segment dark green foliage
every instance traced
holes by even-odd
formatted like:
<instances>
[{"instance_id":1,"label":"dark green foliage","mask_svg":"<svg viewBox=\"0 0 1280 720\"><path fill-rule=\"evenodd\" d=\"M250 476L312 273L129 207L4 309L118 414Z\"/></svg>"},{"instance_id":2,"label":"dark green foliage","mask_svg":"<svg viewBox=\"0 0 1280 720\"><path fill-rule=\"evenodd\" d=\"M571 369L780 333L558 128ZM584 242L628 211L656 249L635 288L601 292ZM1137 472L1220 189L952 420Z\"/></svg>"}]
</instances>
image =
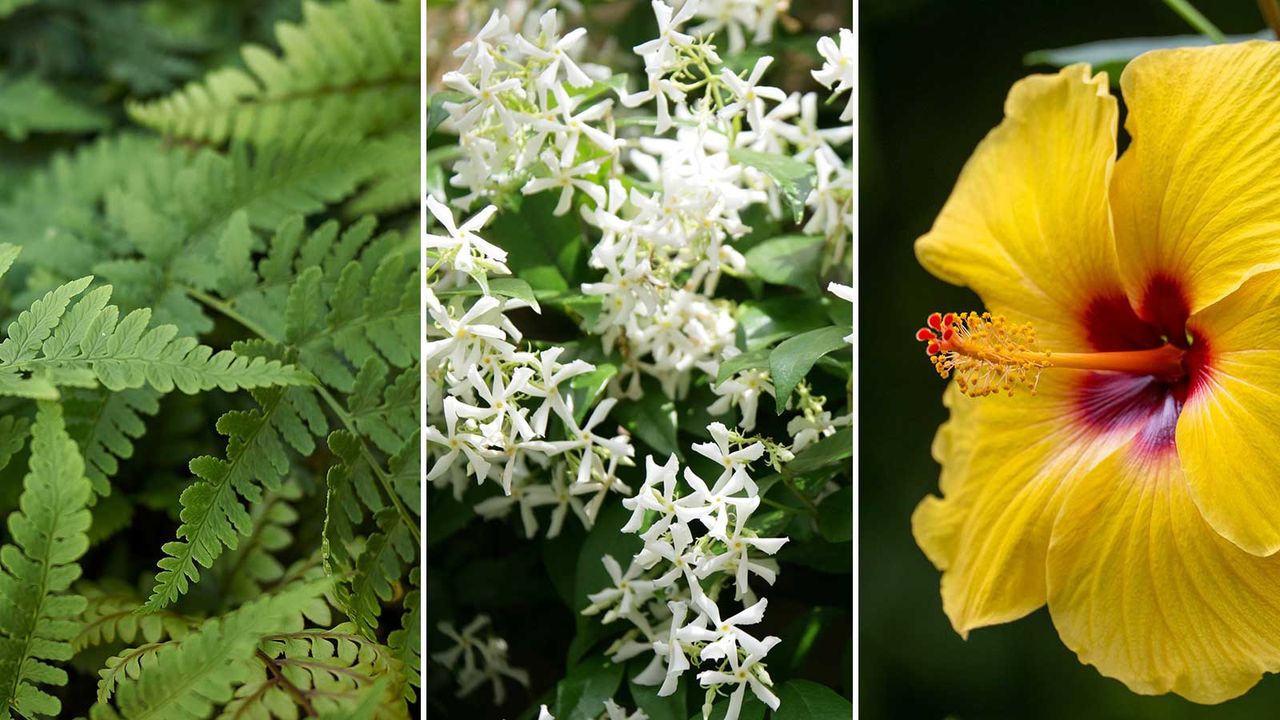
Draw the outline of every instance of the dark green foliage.
<instances>
[{"instance_id":1,"label":"dark green foliage","mask_svg":"<svg viewBox=\"0 0 1280 720\"><path fill-rule=\"evenodd\" d=\"M205 5L178 0L0 0L0 433L0 516L9 518L0 560L0 707L21 717L186 718L292 712L315 717L406 718L416 694L417 566L418 367L417 250L418 2L347 0L305 6L300 0L234 1ZM339 510L340 524L325 516L330 476L347 478L353 505ZM230 78L234 93L203 105L192 100ZM42 584L27 577L43 557L54 570Z\"/></svg>"}]
</instances>

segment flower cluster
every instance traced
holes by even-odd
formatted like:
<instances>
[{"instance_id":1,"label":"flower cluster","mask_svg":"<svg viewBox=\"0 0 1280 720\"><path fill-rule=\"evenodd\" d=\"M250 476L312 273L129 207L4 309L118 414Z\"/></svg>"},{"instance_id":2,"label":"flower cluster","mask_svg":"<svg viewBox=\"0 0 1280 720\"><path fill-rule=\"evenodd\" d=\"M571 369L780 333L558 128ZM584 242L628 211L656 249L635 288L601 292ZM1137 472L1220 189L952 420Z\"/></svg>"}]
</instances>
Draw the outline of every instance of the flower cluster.
<instances>
[{"instance_id":1,"label":"flower cluster","mask_svg":"<svg viewBox=\"0 0 1280 720\"><path fill-rule=\"evenodd\" d=\"M631 492L615 475L619 464L629 464L634 451L627 436L602 433L602 426L616 399L605 399L593 408L576 408L571 388L572 380L595 369L582 360L564 361L561 346L538 351L517 349L523 336L505 312L529 305L528 301L489 294L488 276L506 274L505 253L476 234L496 210L492 205L458 226L447 207L428 196L427 207L447 233L425 235L429 262L425 300L428 319L425 353L428 421L425 430L431 467L426 480L451 487L456 498L462 498L471 477L479 484L489 479L501 484L502 494L478 503L476 510L485 517L502 517L518 505L527 536L533 536L540 527L533 508L553 506L548 536L558 535L570 508L588 528L609 492Z\"/></svg>"},{"instance_id":2,"label":"flower cluster","mask_svg":"<svg viewBox=\"0 0 1280 720\"><path fill-rule=\"evenodd\" d=\"M505 679L513 680L523 686L528 687L528 675L526 671L510 666L507 659L508 647L504 639L493 634L490 625L490 617L479 615L459 631L454 624L446 621L439 624L438 629L455 644L452 648L432 654L432 658L443 665L455 674L458 684L457 695L463 698L487 682L493 687L494 704L501 704L506 697Z\"/></svg>"},{"instance_id":3,"label":"flower cluster","mask_svg":"<svg viewBox=\"0 0 1280 720\"><path fill-rule=\"evenodd\" d=\"M852 127L819 128L816 94L788 94L762 81L773 60L766 55L742 76L727 68L705 34L725 27L732 49L749 27L757 40L768 37L776 10L773 2L686 2L679 8L654 0L659 36L634 48L643 62L645 84L636 92L617 91L619 102L636 113L619 120L610 91L610 71L579 62L585 31L580 28L561 34L555 10L547 10L522 33L513 31L513 20L496 11L473 39L457 49L461 67L443 78L459 99L444 104L451 129L459 133L461 154L449 183L468 192L457 201L465 206L482 197L502 198L511 193L558 192L557 215L574 209L601 235L589 260L605 277L582 287L585 294L601 298L601 308L587 329L601 337L605 352L617 352L626 360L614 383L628 398L642 395L644 375L658 379L666 395L683 398L696 371L715 376L720 363L736 354L734 304L712 297L722 274L745 275L746 261L733 243L751 229L742 216L749 207L760 204L775 218L785 218L784 193L768 174L734 159L733 150L783 154L816 167L815 189L804 200L812 212L804 232L827 236L838 258L852 223L852 171L834 149L852 139ZM721 397L711 412L740 407L747 430L752 428L756 401L773 390L757 371L715 389ZM623 120L654 127L653 134L619 133ZM686 33L682 26L700 17L706 22Z\"/></svg>"},{"instance_id":4,"label":"flower cluster","mask_svg":"<svg viewBox=\"0 0 1280 720\"><path fill-rule=\"evenodd\" d=\"M749 521L761 504L760 487L750 474L751 465L771 451L764 442L751 442L717 422L709 427L714 442L692 445L692 449L722 469L718 478L710 484L687 466L682 473L674 455L663 465L647 457L645 482L634 497L622 502L633 514L622 531L637 533L645 544L625 571L612 556L602 558L614 585L589 596L591 603L583 612L589 615L603 613L604 624L623 619L635 625L611 648L613 661L620 662L649 652L654 656L634 682L660 686L659 696L672 695L685 671L705 667L696 677L707 691L706 708L723 691L731 696L726 720L736 719L747 688L772 709L779 705L763 661L778 637L757 638L747 628L762 621L767 604L750 584L753 576L772 585L778 566L772 558L789 539L762 537ZM738 612L722 612L720 603L731 596L742 607Z\"/></svg>"}]
</instances>

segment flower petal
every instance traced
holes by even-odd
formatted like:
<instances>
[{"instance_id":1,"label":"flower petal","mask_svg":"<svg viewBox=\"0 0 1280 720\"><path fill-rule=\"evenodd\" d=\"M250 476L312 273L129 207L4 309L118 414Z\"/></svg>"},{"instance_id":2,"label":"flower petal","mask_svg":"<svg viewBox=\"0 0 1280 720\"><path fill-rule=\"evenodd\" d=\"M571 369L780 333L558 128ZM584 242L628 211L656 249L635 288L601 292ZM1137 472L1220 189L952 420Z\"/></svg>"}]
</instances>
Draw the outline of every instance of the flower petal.
<instances>
[{"instance_id":1,"label":"flower petal","mask_svg":"<svg viewBox=\"0 0 1280 720\"><path fill-rule=\"evenodd\" d=\"M1143 295L1155 277L1175 278L1186 287L1190 312L1195 312L1226 296L1251 275L1280 265L1280 177L1273 160L1280 150L1280 44L1255 40L1245 43L1156 51L1141 55L1126 66L1120 82L1130 113L1125 124L1134 141L1117 164L1112 194L1116 243L1130 297L1140 309Z\"/></svg>"},{"instance_id":2,"label":"flower petal","mask_svg":"<svg viewBox=\"0 0 1280 720\"><path fill-rule=\"evenodd\" d=\"M1064 493L1077 478L1135 435L1139 425L1104 432L1070 420L1078 410L1078 377L1073 374L1044 375L1036 396L967 398L950 389L947 397L953 413L934 448L943 467L942 486L945 498L926 497L913 516L913 531L918 542L942 573L942 604L955 629L963 636L975 628L1014 620L1035 610L1045 603L1045 561L1052 526Z\"/></svg>"},{"instance_id":3,"label":"flower petal","mask_svg":"<svg viewBox=\"0 0 1280 720\"><path fill-rule=\"evenodd\" d=\"M1005 104L1005 120L983 140L963 170L955 188L930 232L916 241L916 254L926 269L943 280L975 289L989 308L1018 321L1031 321L1053 349L1084 347L1080 299L1121 289L1108 208L1108 188L1115 155L1117 108L1104 72L1092 77L1087 65L1073 65L1054 75L1033 75L1015 83Z\"/></svg>"},{"instance_id":4,"label":"flower petal","mask_svg":"<svg viewBox=\"0 0 1280 720\"><path fill-rule=\"evenodd\" d=\"M1175 453L1156 455L1126 448L1112 455L1077 482L1065 500L1054 530L1048 558L1049 612L1065 644L1105 675L1119 679L1136 693L1157 694L1171 691L1196 702L1217 703L1244 693L1265 673L1280 668L1280 557L1261 558L1248 554L1217 534L1205 523L1192 499Z\"/></svg>"},{"instance_id":5,"label":"flower petal","mask_svg":"<svg viewBox=\"0 0 1280 720\"><path fill-rule=\"evenodd\" d=\"M1208 523L1223 536L1251 554L1266 556L1280 551L1280 482L1276 481L1280 461L1280 312L1280 271L1253 276L1235 292L1193 317L1188 325L1208 348L1208 366L1185 404L1177 427L1177 448L1194 500Z\"/></svg>"}]
</instances>

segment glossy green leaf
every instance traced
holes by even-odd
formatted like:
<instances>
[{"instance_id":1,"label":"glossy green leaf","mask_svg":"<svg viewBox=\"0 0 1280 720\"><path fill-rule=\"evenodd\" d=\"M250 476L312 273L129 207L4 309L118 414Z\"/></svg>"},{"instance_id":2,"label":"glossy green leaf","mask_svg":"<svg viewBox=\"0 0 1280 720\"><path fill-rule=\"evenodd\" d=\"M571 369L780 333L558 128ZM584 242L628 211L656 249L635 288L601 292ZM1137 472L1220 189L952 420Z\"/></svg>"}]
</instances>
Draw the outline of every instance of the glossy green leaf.
<instances>
[{"instance_id":1,"label":"glossy green leaf","mask_svg":"<svg viewBox=\"0 0 1280 720\"><path fill-rule=\"evenodd\" d=\"M760 278L772 284L792 286L814 294L819 292L818 280L825 242L825 238L799 235L789 235L766 240L744 253L748 269Z\"/></svg>"},{"instance_id":2,"label":"glossy green leaf","mask_svg":"<svg viewBox=\"0 0 1280 720\"><path fill-rule=\"evenodd\" d=\"M769 362L771 377L775 387L777 412L781 414L794 388L808 373L818 359L826 354L849 346L844 340L847 331L843 328L829 326L798 335L782 342L770 354Z\"/></svg>"},{"instance_id":3,"label":"glossy green leaf","mask_svg":"<svg viewBox=\"0 0 1280 720\"><path fill-rule=\"evenodd\" d=\"M786 682L777 691L780 701L780 707L773 715L773 720L850 720L853 715L853 708L850 702L827 687L810 681L797 679Z\"/></svg>"},{"instance_id":4,"label":"glossy green leaf","mask_svg":"<svg viewBox=\"0 0 1280 720\"><path fill-rule=\"evenodd\" d=\"M814 187L816 170L814 166L780 154L759 152L740 148L729 149L729 156L734 161L757 169L770 176L782 192L793 212L794 220L798 223L803 217L805 202Z\"/></svg>"}]
</instances>

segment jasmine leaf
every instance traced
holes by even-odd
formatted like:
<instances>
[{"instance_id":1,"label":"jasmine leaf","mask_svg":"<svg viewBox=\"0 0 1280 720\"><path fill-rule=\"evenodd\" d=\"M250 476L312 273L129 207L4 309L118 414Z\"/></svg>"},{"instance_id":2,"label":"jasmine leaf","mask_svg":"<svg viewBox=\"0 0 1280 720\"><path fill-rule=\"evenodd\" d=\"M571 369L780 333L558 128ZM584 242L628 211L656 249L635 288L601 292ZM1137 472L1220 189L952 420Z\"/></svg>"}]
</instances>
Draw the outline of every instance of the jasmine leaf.
<instances>
[{"instance_id":1,"label":"jasmine leaf","mask_svg":"<svg viewBox=\"0 0 1280 720\"><path fill-rule=\"evenodd\" d=\"M638 402L624 402L615 406L614 413L627 429L665 457L672 454L681 455L677 438L677 424L674 401L665 394L656 386L647 389L643 397Z\"/></svg>"},{"instance_id":2,"label":"jasmine leaf","mask_svg":"<svg viewBox=\"0 0 1280 720\"><path fill-rule=\"evenodd\" d=\"M807 332L789 339L779 344L769 356L770 373L775 387L777 414L781 414L794 388L806 375L820 357L843 347L848 347L843 338L847 334L845 329L833 326Z\"/></svg>"},{"instance_id":3,"label":"jasmine leaf","mask_svg":"<svg viewBox=\"0 0 1280 720\"><path fill-rule=\"evenodd\" d=\"M787 472L791 474L803 474L835 463L848 458L852 455L852 432L850 428L846 427L839 430L831 436L823 439L800 452L786 467Z\"/></svg>"},{"instance_id":4,"label":"jasmine leaf","mask_svg":"<svg viewBox=\"0 0 1280 720\"><path fill-rule=\"evenodd\" d=\"M608 382L618 371L617 367L609 363L597 363L594 371L573 378L570 382L570 386L573 392L574 408L574 417L577 422L582 422L591 408L602 393Z\"/></svg>"},{"instance_id":5,"label":"jasmine leaf","mask_svg":"<svg viewBox=\"0 0 1280 720\"><path fill-rule=\"evenodd\" d=\"M432 94L429 102L426 134L429 138L449 115L443 106L446 103L457 103L467 99L463 93L456 91L440 91Z\"/></svg>"},{"instance_id":6,"label":"jasmine leaf","mask_svg":"<svg viewBox=\"0 0 1280 720\"><path fill-rule=\"evenodd\" d=\"M488 295L518 299L527 302L536 311L541 312L540 306L532 288L527 281L518 278L503 277L488 280ZM439 297L462 296L477 296L485 293L478 285L469 285L462 288L439 293Z\"/></svg>"},{"instance_id":7,"label":"jasmine leaf","mask_svg":"<svg viewBox=\"0 0 1280 720\"><path fill-rule=\"evenodd\" d=\"M853 714L852 706L849 701L823 685L804 680L791 680L781 686L778 691L781 706L773 715L773 720L848 720Z\"/></svg>"},{"instance_id":8,"label":"jasmine leaf","mask_svg":"<svg viewBox=\"0 0 1280 720\"><path fill-rule=\"evenodd\" d=\"M742 371L753 369L768 368L769 364L768 359L770 353L767 348L760 348L749 352L743 353L721 363L717 373L716 384L722 383Z\"/></svg>"},{"instance_id":9,"label":"jasmine leaf","mask_svg":"<svg viewBox=\"0 0 1280 720\"><path fill-rule=\"evenodd\" d=\"M555 717L559 719L574 720L593 720L601 713L605 701L612 698L622 680L622 665L612 663L600 657L581 664L569 672L568 676L558 684L556 692Z\"/></svg>"},{"instance_id":10,"label":"jasmine leaf","mask_svg":"<svg viewBox=\"0 0 1280 720\"><path fill-rule=\"evenodd\" d=\"M852 540L852 512L854 496L853 487L846 486L824 499L819 509L817 522L819 530L826 539L832 542L843 542Z\"/></svg>"},{"instance_id":11,"label":"jasmine leaf","mask_svg":"<svg viewBox=\"0 0 1280 720\"><path fill-rule=\"evenodd\" d=\"M780 154L759 152L740 148L729 149L729 156L733 161L753 167L769 175L782 191L792 209L795 221L798 222L802 219L806 200L813 188L816 169L811 165Z\"/></svg>"},{"instance_id":12,"label":"jasmine leaf","mask_svg":"<svg viewBox=\"0 0 1280 720\"><path fill-rule=\"evenodd\" d=\"M814 294L819 292L818 277L825 241L823 237L787 235L765 241L747 251L745 255L747 266L756 276L769 283L795 287Z\"/></svg>"}]
</instances>

